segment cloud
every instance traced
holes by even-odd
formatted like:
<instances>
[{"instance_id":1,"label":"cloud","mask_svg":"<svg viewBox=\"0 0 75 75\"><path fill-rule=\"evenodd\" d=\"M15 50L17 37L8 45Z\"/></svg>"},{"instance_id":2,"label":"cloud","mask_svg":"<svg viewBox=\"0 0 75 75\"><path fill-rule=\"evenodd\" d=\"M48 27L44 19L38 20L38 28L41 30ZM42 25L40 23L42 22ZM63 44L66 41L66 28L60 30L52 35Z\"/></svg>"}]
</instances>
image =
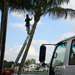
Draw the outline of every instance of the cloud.
<instances>
[{"instance_id":1,"label":"cloud","mask_svg":"<svg viewBox=\"0 0 75 75\"><path fill-rule=\"evenodd\" d=\"M54 45L51 45L47 46L47 48L48 51L47 52L48 54L52 54L54 50L55 46Z\"/></svg>"},{"instance_id":2,"label":"cloud","mask_svg":"<svg viewBox=\"0 0 75 75\"><path fill-rule=\"evenodd\" d=\"M30 22L31 26L32 25L34 24L34 20L33 18Z\"/></svg>"},{"instance_id":3,"label":"cloud","mask_svg":"<svg viewBox=\"0 0 75 75\"><path fill-rule=\"evenodd\" d=\"M44 40L34 40L33 39L32 44L36 45L43 44L48 44L48 41Z\"/></svg>"},{"instance_id":4,"label":"cloud","mask_svg":"<svg viewBox=\"0 0 75 75\"><path fill-rule=\"evenodd\" d=\"M67 38L75 35L75 33L73 33L69 32L69 33L62 34L62 38Z\"/></svg>"},{"instance_id":5,"label":"cloud","mask_svg":"<svg viewBox=\"0 0 75 75\"><path fill-rule=\"evenodd\" d=\"M22 31L26 31L26 28L24 23L10 23L10 26L15 27L22 29Z\"/></svg>"},{"instance_id":6,"label":"cloud","mask_svg":"<svg viewBox=\"0 0 75 75\"><path fill-rule=\"evenodd\" d=\"M71 31L74 31L75 33L75 18L72 18L68 17L68 21L71 22L71 27L72 25Z\"/></svg>"},{"instance_id":7,"label":"cloud","mask_svg":"<svg viewBox=\"0 0 75 75\"><path fill-rule=\"evenodd\" d=\"M13 60L13 62L16 58L22 46L23 45L16 45L12 48L9 48L9 49L5 51L5 59L9 61Z\"/></svg>"},{"instance_id":8,"label":"cloud","mask_svg":"<svg viewBox=\"0 0 75 75\"><path fill-rule=\"evenodd\" d=\"M38 25L43 25L45 23L41 21L40 22L39 20Z\"/></svg>"},{"instance_id":9,"label":"cloud","mask_svg":"<svg viewBox=\"0 0 75 75\"><path fill-rule=\"evenodd\" d=\"M19 28L23 30L21 31L26 31L26 27L25 26L26 23L10 23L10 26L13 27ZM31 28L34 22L33 18L31 22L30 20L30 25L31 23L30 28ZM43 22L39 21L38 23L39 25L43 24Z\"/></svg>"},{"instance_id":10,"label":"cloud","mask_svg":"<svg viewBox=\"0 0 75 75\"><path fill-rule=\"evenodd\" d=\"M34 16L29 14L31 14L32 13L25 11L26 12L22 11L12 11L11 14L13 17L22 18L20 19L25 19L27 13L28 14L30 15L29 16L30 18Z\"/></svg>"},{"instance_id":11,"label":"cloud","mask_svg":"<svg viewBox=\"0 0 75 75\"><path fill-rule=\"evenodd\" d=\"M28 58L29 60L32 56L35 60L36 58L36 62L40 62L38 61L39 59L38 60L39 56L39 53L35 50L35 46L33 48L33 45L36 45L38 49L40 47L37 45L45 44L43 43L47 44L50 43L46 40L33 40L32 42L32 46L30 46L28 54ZM5 51L5 59L10 61L13 60L13 62L16 58L22 46L23 45L15 45L14 47L10 48L9 49ZM52 57L55 46L51 46L53 45L49 46L51 45L47 46L46 47L46 62L50 62L51 57ZM57 40L52 40L53 43L60 42L58 41L72 36L75 35L75 33L68 32L70 33L66 33L62 34L60 39L56 41ZM29 59L29 57L30 57L30 58Z\"/></svg>"},{"instance_id":12,"label":"cloud","mask_svg":"<svg viewBox=\"0 0 75 75\"><path fill-rule=\"evenodd\" d=\"M74 24L71 30L74 31L75 31L75 24Z\"/></svg>"},{"instance_id":13,"label":"cloud","mask_svg":"<svg viewBox=\"0 0 75 75\"><path fill-rule=\"evenodd\" d=\"M35 51L34 47L31 46L29 49L28 55L33 56L38 56L38 52Z\"/></svg>"},{"instance_id":14,"label":"cloud","mask_svg":"<svg viewBox=\"0 0 75 75\"><path fill-rule=\"evenodd\" d=\"M24 23L10 23L10 27L11 26L22 28L24 27Z\"/></svg>"},{"instance_id":15,"label":"cloud","mask_svg":"<svg viewBox=\"0 0 75 75\"><path fill-rule=\"evenodd\" d=\"M9 49L5 51L5 60L10 61L15 61L16 58L22 46L23 45L15 45L14 47L10 48ZM32 58L32 56L35 60L36 58L36 62L39 62L39 54L35 49L35 47L31 46L30 46L27 58L29 59ZM47 57L50 56L51 57L53 50L54 50L52 46L49 47L48 45L47 50ZM34 39L33 44L36 44L38 48L38 44L45 43L49 43L45 40L37 40L39 41L35 40ZM49 62L48 57L46 62ZM21 60L20 58L19 63ZM30 57L31 58L29 58L29 57Z\"/></svg>"},{"instance_id":16,"label":"cloud","mask_svg":"<svg viewBox=\"0 0 75 75\"><path fill-rule=\"evenodd\" d=\"M10 48L9 49L5 51L5 60L11 61L11 60L15 61L16 58L22 46L23 45L15 45L14 47ZM35 56L33 57L38 56L38 52L35 51L34 47L31 46L29 49L28 55L31 56Z\"/></svg>"},{"instance_id":17,"label":"cloud","mask_svg":"<svg viewBox=\"0 0 75 75\"><path fill-rule=\"evenodd\" d=\"M67 5L66 3L63 5L61 6L65 8L70 8L75 9L75 0L70 0L70 1Z\"/></svg>"},{"instance_id":18,"label":"cloud","mask_svg":"<svg viewBox=\"0 0 75 75\"><path fill-rule=\"evenodd\" d=\"M14 17L20 18L23 19L25 18L23 14L24 13L12 12L11 11L11 15Z\"/></svg>"},{"instance_id":19,"label":"cloud","mask_svg":"<svg viewBox=\"0 0 75 75\"><path fill-rule=\"evenodd\" d=\"M45 22L40 21L36 24L41 25L45 24L43 23ZM32 25L34 24L34 20L33 18L30 22L31 26Z\"/></svg>"}]
</instances>

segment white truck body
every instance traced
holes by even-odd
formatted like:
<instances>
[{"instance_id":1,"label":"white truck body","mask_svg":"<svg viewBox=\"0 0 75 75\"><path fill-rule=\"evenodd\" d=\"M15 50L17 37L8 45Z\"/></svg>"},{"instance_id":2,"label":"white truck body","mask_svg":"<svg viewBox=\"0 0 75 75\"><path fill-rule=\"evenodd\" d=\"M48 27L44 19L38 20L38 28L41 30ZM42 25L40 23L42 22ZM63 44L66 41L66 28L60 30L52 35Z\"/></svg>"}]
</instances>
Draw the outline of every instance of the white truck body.
<instances>
[{"instance_id":1,"label":"white truck body","mask_svg":"<svg viewBox=\"0 0 75 75\"><path fill-rule=\"evenodd\" d=\"M57 43L63 43L66 42L66 48L65 47L64 60L63 60L63 64L62 65L59 65L54 68L54 71L55 72L54 75L75 75L75 36L68 38ZM56 51L54 51L54 54ZM62 55L61 55L61 58L62 58ZM50 75L50 72L49 72L49 75ZM56 58L54 58L55 60ZM49 69L49 71L51 70ZM58 54L57 57L58 57ZM60 51L60 52L62 52ZM55 49L56 50L56 49ZM73 51L73 52L72 51ZM61 59L62 60L62 59Z\"/></svg>"},{"instance_id":2,"label":"white truck body","mask_svg":"<svg viewBox=\"0 0 75 75\"><path fill-rule=\"evenodd\" d=\"M57 43L52 56L50 63L49 72L48 70L48 75L75 75L75 36L68 38Z\"/></svg>"}]
</instances>

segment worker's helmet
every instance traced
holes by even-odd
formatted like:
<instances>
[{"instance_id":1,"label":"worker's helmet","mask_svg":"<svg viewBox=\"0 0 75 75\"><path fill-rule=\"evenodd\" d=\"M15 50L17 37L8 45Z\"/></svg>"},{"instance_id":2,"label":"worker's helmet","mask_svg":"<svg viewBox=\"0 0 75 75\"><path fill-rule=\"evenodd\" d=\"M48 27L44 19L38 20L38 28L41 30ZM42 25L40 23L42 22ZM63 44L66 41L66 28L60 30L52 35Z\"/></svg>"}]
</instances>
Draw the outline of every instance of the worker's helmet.
<instances>
[{"instance_id":1,"label":"worker's helmet","mask_svg":"<svg viewBox=\"0 0 75 75\"><path fill-rule=\"evenodd\" d=\"M28 13L26 16L27 17L29 17Z\"/></svg>"}]
</instances>

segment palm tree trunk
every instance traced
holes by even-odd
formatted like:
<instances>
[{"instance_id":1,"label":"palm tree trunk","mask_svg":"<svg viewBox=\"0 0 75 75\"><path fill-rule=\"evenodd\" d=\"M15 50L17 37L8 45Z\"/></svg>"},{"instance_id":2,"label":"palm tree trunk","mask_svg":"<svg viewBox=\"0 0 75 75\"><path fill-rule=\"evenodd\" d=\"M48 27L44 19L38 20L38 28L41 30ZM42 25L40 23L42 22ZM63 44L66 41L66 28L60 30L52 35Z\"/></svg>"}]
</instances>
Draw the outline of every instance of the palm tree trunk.
<instances>
[{"instance_id":1,"label":"palm tree trunk","mask_svg":"<svg viewBox=\"0 0 75 75\"><path fill-rule=\"evenodd\" d=\"M1 25L0 36L0 75L1 75L2 71L2 62L1 57L2 59L1 55L3 54L1 54L2 42L2 28L3 24L2 26L3 22L3 20L4 8L2 11L1 21Z\"/></svg>"},{"instance_id":2,"label":"palm tree trunk","mask_svg":"<svg viewBox=\"0 0 75 75\"><path fill-rule=\"evenodd\" d=\"M2 39L1 41L2 33L2 25L3 27L2 23L3 25L3 21L4 9L4 5L2 10L1 8L2 15L1 16L1 21L0 32L0 63L1 61L1 48L2 46L1 47L2 43Z\"/></svg>"},{"instance_id":3,"label":"palm tree trunk","mask_svg":"<svg viewBox=\"0 0 75 75\"><path fill-rule=\"evenodd\" d=\"M33 37L36 27L38 20L39 22L40 16L36 22L35 20L33 27L32 28L31 35L29 40L25 51L20 65L19 68L18 75L21 75L21 71L26 59L28 52L30 46L32 41Z\"/></svg>"},{"instance_id":4,"label":"palm tree trunk","mask_svg":"<svg viewBox=\"0 0 75 75\"><path fill-rule=\"evenodd\" d=\"M1 8L2 15L1 16L1 21L0 32L0 63L1 61L1 49L2 45L1 47L2 43L2 38L1 40L2 36L2 32L3 26L4 21L3 23L4 19L3 21L4 9L4 5L2 10Z\"/></svg>"},{"instance_id":5,"label":"palm tree trunk","mask_svg":"<svg viewBox=\"0 0 75 75\"><path fill-rule=\"evenodd\" d=\"M0 60L0 75L2 75L3 62L5 50L6 35L7 25L7 20L8 12L8 8L9 2L5 0L4 1L4 6L3 10L4 10L2 13L2 17L1 21L2 19L1 26L1 31L0 35L1 33L0 37L1 35L0 40L0 53L1 51L0 55L1 53Z\"/></svg>"},{"instance_id":6,"label":"palm tree trunk","mask_svg":"<svg viewBox=\"0 0 75 75\"><path fill-rule=\"evenodd\" d=\"M1 45L1 24L0 26L0 47ZM1 61L1 46L0 48L0 63ZM0 70L1 73L1 68ZM0 66L1 67L1 64Z\"/></svg>"}]
</instances>

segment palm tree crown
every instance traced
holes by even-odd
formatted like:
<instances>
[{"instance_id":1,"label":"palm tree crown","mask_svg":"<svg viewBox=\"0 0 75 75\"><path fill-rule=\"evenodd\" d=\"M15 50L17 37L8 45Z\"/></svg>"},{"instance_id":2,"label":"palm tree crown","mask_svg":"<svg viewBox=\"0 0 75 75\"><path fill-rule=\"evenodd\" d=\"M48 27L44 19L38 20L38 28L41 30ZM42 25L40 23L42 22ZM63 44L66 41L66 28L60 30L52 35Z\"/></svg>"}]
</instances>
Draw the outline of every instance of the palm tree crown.
<instances>
[{"instance_id":1,"label":"palm tree crown","mask_svg":"<svg viewBox=\"0 0 75 75\"><path fill-rule=\"evenodd\" d=\"M65 9L61 7L60 8L61 4L67 3L71 0L11 0L9 5L11 10L18 10L22 12L23 10L23 12L28 11L32 13L32 14L36 16L33 17L39 16L39 17L43 15L50 14L48 15L53 15L53 17L54 17L61 18L59 17L63 18L61 17L67 18L67 15L71 15L69 16L74 17L75 15L74 14L75 12L71 9ZM36 22L36 17L35 20ZM38 19L37 18L37 20L38 20Z\"/></svg>"}]
</instances>

